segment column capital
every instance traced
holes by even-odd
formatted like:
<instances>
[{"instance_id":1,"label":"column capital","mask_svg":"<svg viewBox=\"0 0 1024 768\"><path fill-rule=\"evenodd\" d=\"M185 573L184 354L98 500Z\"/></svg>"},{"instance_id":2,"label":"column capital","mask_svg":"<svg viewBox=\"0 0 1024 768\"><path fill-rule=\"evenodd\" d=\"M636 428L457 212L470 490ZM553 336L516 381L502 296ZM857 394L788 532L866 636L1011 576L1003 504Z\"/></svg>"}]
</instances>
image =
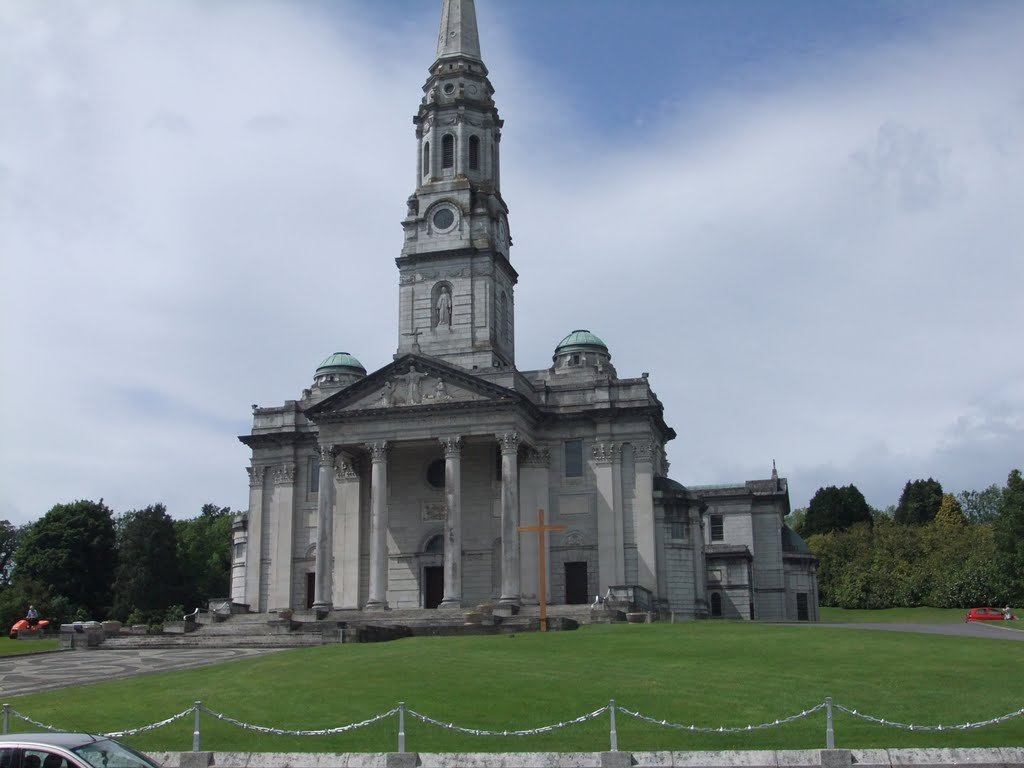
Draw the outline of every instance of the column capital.
<instances>
[{"instance_id":1,"label":"column capital","mask_svg":"<svg viewBox=\"0 0 1024 768\"><path fill-rule=\"evenodd\" d=\"M335 469L337 482L346 482L354 480L358 478L358 462L356 459L338 454L335 459Z\"/></svg>"},{"instance_id":2,"label":"column capital","mask_svg":"<svg viewBox=\"0 0 1024 768\"><path fill-rule=\"evenodd\" d=\"M610 442L600 442L594 444L592 451L596 463L600 465L610 465L615 462L620 461L620 455L621 449L618 444Z\"/></svg>"},{"instance_id":3,"label":"column capital","mask_svg":"<svg viewBox=\"0 0 1024 768\"><path fill-rule=\"evenodd\" d=\"M294 484L296 471L296 467L294 463L289 463L280 465L274 469L274 481L275 485L290 485Z\"/></svg>"},{"instance_id":4,"label":"column capital","mask_svg":"<svg viewBox=\"0 0 1024 768\"><path fill-rule=\"evenodd\" d=\"M658 454L659 448L653 441L639 441L633 444L635 460L643 462L653 462Z\"/></svg>"},{"instance_id":5,"label":"column capital","mask_svg":"<svg viewBox=\"0 0 1024 768\"><path fill-rule=\"evenodd\" d=\"M519 433L515 431L511 431L496 435L498 440L502 454L513 453L517 453L521 440Z\"/></svg>"},{"instance_id":6,"label":"column capital","mask_svg":"<svg viewBox=\"0 0 1024 768\"><path fill-rule=\"evenodd\" d=\"M386 441L379 441L381 442L370 443L366 445L366 449L370 454L372 463L381 463L386 462L390 448L390 444Z\"/></svg>"},{"instance_id":7,"label":"column capital","mask_svg":"<svg viewBox=\"0 0 1024 768\"><path fill-rule=\"evenodd\" d=\"M539 449L531 449L527 451L525 456L521 463L525 468L540 468L544 469L550 467L550 452L547 448Z\"/></svg>"},{"instance_id":8,"label":"column capital","mask_svg":"<svg viewBox=\"0 0 1024 768\"><path fill-rule=\"evenodd\" d=\"M245 468L249 476L249 483L250 487L261 487L263 483L266 467L264 466L251 466Z\"/></svg>"},{"instance_id":9,"label":"column capital","mask_svg":"<svg viewBox=\"0 0 1024 768\"><path fill-rule=\"evenodd\" d=\"M463 443L463 438L459 436L440 438L439 441L444 448L445 458L456 458L460 457Z\"/></svg>"},{"instance_id":10,"label":"column capital","mask_svg":"<svg viewBox=\"0 0 1024 768\"><path fill-rule=\"evenodd\" d=\"M332 444L323 444L318 446L321 466L332 466L334 462L336 446Z\"/></svg>"}]
</instances>

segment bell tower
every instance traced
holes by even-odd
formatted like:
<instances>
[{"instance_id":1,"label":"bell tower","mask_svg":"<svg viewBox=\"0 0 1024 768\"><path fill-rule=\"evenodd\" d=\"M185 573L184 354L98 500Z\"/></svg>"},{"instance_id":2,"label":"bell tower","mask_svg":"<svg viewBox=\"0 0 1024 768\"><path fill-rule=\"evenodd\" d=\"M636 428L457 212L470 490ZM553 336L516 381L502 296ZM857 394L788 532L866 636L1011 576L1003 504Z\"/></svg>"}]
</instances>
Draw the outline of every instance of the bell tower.
<instances>
[{"instance_id":1,"label":"bell tower","mask_svg":"<svg viewBox=\"0 0 1024 768\"><path fill-rule=\"evenodd\" d=\"M401 256L396 259L400 285L398 354L414 352L435 356L468 369L487 369L514 365L514 287L519 277L509 261L511 242L507 218L508 209L500 193L500 143L502 123L493 99L494 91L480 53L474 0L444 0L436 56L423 89L424 95L414 121L417 143L415 192L409 197Z\"/></svg>"}]
</instances>

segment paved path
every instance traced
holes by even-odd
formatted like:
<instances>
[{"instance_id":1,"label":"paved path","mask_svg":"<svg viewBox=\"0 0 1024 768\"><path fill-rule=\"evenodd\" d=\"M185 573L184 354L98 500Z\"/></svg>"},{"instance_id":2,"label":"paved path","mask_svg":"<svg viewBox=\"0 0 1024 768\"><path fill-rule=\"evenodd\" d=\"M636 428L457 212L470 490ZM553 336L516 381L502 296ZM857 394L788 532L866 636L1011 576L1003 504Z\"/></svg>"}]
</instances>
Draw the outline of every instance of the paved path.
<instances>
[{"instance_id":1,"label":"paved path","mask_svg":"<svg viewBox=\"0 0 1024 768\"><path fill-rule=\"evenodd\" d=\"M204 666L237 659L250 658L276 652L276 649L199 649L193 648L165 649L107 650L83 650L0 657L0 704L10 697L71 686L125 678L139 675Z\"/></svg>"}]
</instances>

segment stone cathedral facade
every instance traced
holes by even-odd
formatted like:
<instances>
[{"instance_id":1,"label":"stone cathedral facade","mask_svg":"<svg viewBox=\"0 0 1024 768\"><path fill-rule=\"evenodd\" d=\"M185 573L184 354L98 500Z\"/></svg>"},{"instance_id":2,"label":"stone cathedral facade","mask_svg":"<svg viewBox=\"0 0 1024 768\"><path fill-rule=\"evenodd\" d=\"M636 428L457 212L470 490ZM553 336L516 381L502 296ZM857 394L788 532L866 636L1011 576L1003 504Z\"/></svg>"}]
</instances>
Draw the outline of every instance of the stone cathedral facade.
<instances>
[{"instance_id":1,"label":"stone cathedral facade","mask_svg":"<svg viewBox=\"0 0 1024 768\"><path fill-rule=\"evenodd\" d=\"M816 564L803 542L782 523L790 507L786 479L777 477L723 486L687 487L669 478L664 445L676 437L646 376L620 378L607 346L589 330L574 330L556 343L549 368L522 371L516 365L514 292L519 276L512 263L508 209L501 193L500 142L503 125L481 55L473 0L444 0L438 46L415 120L416 189L407 201L398 283L399 339L393 363L369 374L351 353L334 353L316 369L311 386L279 407L254 407L252 432L239 438L251 449L249 509L235 524L232 599L253 611L298 610L332 611L413 608L458 609L483 603L519 605L538 603L539 561L536 535L517 528L536 524L539 510L563 529L546 537L548 604L587 603L613 587L643 588L658 609L682 616L817 620Z\"/></svg>"}]
</instances>

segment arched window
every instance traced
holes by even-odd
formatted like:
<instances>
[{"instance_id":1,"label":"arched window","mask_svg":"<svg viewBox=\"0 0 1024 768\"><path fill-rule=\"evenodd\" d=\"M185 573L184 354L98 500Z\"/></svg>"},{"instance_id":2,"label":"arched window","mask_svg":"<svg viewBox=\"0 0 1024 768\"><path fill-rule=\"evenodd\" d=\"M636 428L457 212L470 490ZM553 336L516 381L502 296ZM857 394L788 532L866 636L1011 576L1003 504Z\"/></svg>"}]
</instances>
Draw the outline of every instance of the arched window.
<instances>
[{"instance_id":1,"label":"arched window","mask_svg":"<svg viewBox=\"0 0 1024 768\"><path fill-rule=\"evenodd\" d=\"M502 291L499 298L499 309L498 326L497 331L500 338L507 339L509 336L509 327L508 302L506 294Z\"/></svg>"},{"instance_id":2,"label":"arched window","mask_svg":"<svg viewBox=\"0 0 1024 768\"><path fill-rule=\"evenodd\" d=\"M430 168L430 143L425 141L423 148L423 166L422 170L423 176L428 177L431 175Z\"/></svg>"},{"instance_id":3,"label":"arched window","mask_svg":"<svg viewBox=\"0 0 1024 768\"><path fill-rule=\"evenodd\" d=\"M720 593L714 592L710 594L711 617L722 617L722 599Z\"/></svg>"},{"instance_id":4,"label":"arched window","mask_svg":"<svg viewBox=\"0 0 1024 768\"><path fill-rule=\"evenodd\" d=\"M454 136L447 134L442 138L442 167L446 169L454 167L454 149L455 143Z\"/></svg>"},{"instance_id":5,"label":"arched window","mask_svg":"<svg viewBox=\"0 0 1024 768\"><path fill-rule=\"evenodd\" d=\"M444 536L439 534L432 537L426 544L424 549L424 553L429 554L444 554Z\"/></svg>"},{"instance_id":6,"label":"arched window","mask_svg":"<svg viewBox=\"0 0 1024 768\"><path fill-rule=\"evenodd\" d=\"M478 170L479 166L480 142L479 137L475 136L471 136L469 139L469 168L472 170Z\"/></svg>"}]
</instances>

